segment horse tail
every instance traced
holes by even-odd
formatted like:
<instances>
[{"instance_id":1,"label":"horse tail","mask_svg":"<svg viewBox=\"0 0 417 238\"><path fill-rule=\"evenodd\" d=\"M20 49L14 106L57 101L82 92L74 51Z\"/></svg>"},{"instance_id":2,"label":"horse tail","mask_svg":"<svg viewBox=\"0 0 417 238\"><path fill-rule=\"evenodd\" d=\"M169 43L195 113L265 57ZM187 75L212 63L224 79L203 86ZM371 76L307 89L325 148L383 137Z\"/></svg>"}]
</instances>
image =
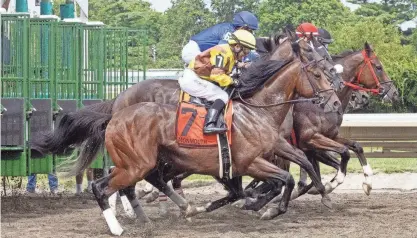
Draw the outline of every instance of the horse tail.
<instances>
[{"instance_id":1,"label":"horse tail","mask_svg":"<svg viewBox=\"0 0 417 238\"><path fill-rule=\"evenodd\" d=\"M73 151L74 147L85 145L84 147L88 147L91 145L95 146L90 142L93 141L101 140L100 146L104 141L104 135L106 127L112 116L111 112L114 100L111 100L91 105L74 112L64 114L55 130L43 134L34 139L31 143L31 150L34 157L41 157L51 153L59 155L65 155ZM86 151L90 151L92 148L85 148Z\"/></svg>"}]
</instances>

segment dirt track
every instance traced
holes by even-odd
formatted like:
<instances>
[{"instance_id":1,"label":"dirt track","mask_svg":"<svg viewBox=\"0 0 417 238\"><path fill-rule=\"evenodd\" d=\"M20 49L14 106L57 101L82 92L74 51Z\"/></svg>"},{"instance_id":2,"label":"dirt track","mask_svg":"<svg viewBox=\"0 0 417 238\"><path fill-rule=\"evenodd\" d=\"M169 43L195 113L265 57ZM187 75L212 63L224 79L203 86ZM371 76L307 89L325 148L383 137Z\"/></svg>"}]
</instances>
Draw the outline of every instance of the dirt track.
<instances>
[{"instance_id":1,"label":"dirt track","mask_svg":"<svg viewBox=\"0 0 417 238\"><path fill-rule=\"evenodd\" d=\"M359 193L330 194L333 204L333 210L329 210L321 205L319 197L307 196L291 203L288 213L271 221L261 221L252 213L240 211L235 208L228 206L212 213L199 215L190 222L177 218L178 211L176 207L171 206L170 217L164 218L158 216L158 203L147 204L143 203L145 210L154 223L143 225L122 215L117 216L125 230L124 237L256 237L360 237L417 237L417 193L387 193L375 192L369 197ZM109 237L110 234L98 207L91 196L76 197L72 195L65 195L57 197L44 196L30 197L26 196L12 197L2 197L1 222L2 237ZM225 192L218 186L204 186L196 188L189 188L185 190L187 198L197 204L201 204L222 196Z\"/></svg>"}]
</instances>

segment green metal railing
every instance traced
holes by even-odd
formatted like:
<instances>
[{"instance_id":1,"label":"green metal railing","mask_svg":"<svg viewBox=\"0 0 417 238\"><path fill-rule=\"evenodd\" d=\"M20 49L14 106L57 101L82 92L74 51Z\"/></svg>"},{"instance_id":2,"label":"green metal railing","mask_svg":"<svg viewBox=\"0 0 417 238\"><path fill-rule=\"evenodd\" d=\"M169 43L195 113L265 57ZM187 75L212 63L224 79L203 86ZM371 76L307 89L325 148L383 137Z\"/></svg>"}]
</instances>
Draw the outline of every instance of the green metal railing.
<instances>
[{"instance_id":1,"label":"green metal railing","mask_svg":"<svg viewBox=\"0 0 417 238\"><path fill-rule=\"evenodd\" d=\"M1 19L2 52L1 59L1 88L2 108L7 99L15 99L23 101L23 108L16 108L15 114L8 117L6 115L2 118L1 139L1 175L18 176L23 176L30 172L28 164L28 160L30 152L27 146L27 138L29 135L29 124L26 115L30 108L29 100L28 83L27 79L28 75L28 62L29 40L28 36L29 24L29 14L2 14ZM10 102L12 104L18 102ZM23 135L19 134L23 131ZM10 108L5 107L10 111Z\"/></svg>"},{"instance_id":2,"label":"green metal railing","mask_svg":"<svg viewBox=\"0 0 417 238\"><path fill-rule=\"evenodd\" d=\"M81 108L89 103L112 99L133 84L139 81L139 71L143 72L142 78L146 77L146 63L148 57L147 34L145 30L130 30L126 28L110 28L100 24L89 24L61 21L55 18L34 18L30 19L28 14L2 14L1 19L2 50L1 61L1 97L4 102L8 99L18 99L23 103L21 108L13 108L21 110L21 116L18 120L5 113L2 119L1 176L23 176L33 173L48 173L53 171L56 164L66 157L48 156L41 158L32 158L29 146L30 136L35 136L43 130L51 129L60 117L59 111L69 111L61 105L73 105L74 110ZM22 143L14 143L13 127L23 126ZM102 168L111 162L108 158L104 160L102 155L92 164L92 168ZM39 106L50 113L41 114L34 111ZM46 121L53 124L41 124ZM3 144L4 141L12 141L7 143ZM1 108L5 107L3 102Z\"/></svg>"}]
</instances>

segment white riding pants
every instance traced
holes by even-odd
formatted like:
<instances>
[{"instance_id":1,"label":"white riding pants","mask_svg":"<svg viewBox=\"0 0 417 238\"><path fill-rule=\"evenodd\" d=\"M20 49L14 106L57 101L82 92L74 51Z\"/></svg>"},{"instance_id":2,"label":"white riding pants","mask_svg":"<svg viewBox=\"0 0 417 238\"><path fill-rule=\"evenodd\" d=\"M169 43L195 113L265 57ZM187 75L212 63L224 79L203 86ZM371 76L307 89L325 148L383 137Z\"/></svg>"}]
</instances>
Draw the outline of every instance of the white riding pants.
<instances>
[{"instance_id":1,"label":"white riding pants","mask_svg":"<svg viewBox=\"0 0 417 238\"><path fill-rule=\"evenodd\" d=\"M183 48L182 51L182 60L187 64L189 64L197 55L201 53L200 49L198 45L195 41L190 40Z\"/></svg>"},{"instance_id":2,"label":"white riding pants","mask_svg":"<svg viewBox=\"0 0 417 238\"><path fill-rule=\"evenodd\" d=\"M208 81L201 78L192 70L187 68L184 72L183 76L178 79L181 89L191 95L196 97L203 98L209 101L214 101L218 99L222 100L226 105L228 103L229 97L227 93L218 86Z\"/></svg>"}]
</instances>

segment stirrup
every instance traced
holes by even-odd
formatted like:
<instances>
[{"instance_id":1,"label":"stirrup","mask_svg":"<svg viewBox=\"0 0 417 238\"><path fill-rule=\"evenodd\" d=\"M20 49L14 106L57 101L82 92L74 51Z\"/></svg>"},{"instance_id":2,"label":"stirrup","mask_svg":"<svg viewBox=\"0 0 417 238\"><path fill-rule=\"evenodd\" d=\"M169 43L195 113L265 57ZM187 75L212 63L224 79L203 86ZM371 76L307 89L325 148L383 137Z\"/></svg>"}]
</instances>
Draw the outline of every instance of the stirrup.
<instances>
[{"instance_id":1,"label":"stirrup","mask_svg":"<svg viewBox=\"0 0 417 238\"><path fill-rule=\"evenodd\" d=\"M204 127L203 129L203 133L206 134L216 134L223 133L227 131L227 128L223 127L216 127L212 124L209 125Z\"/></svg>"}]
</instances>

